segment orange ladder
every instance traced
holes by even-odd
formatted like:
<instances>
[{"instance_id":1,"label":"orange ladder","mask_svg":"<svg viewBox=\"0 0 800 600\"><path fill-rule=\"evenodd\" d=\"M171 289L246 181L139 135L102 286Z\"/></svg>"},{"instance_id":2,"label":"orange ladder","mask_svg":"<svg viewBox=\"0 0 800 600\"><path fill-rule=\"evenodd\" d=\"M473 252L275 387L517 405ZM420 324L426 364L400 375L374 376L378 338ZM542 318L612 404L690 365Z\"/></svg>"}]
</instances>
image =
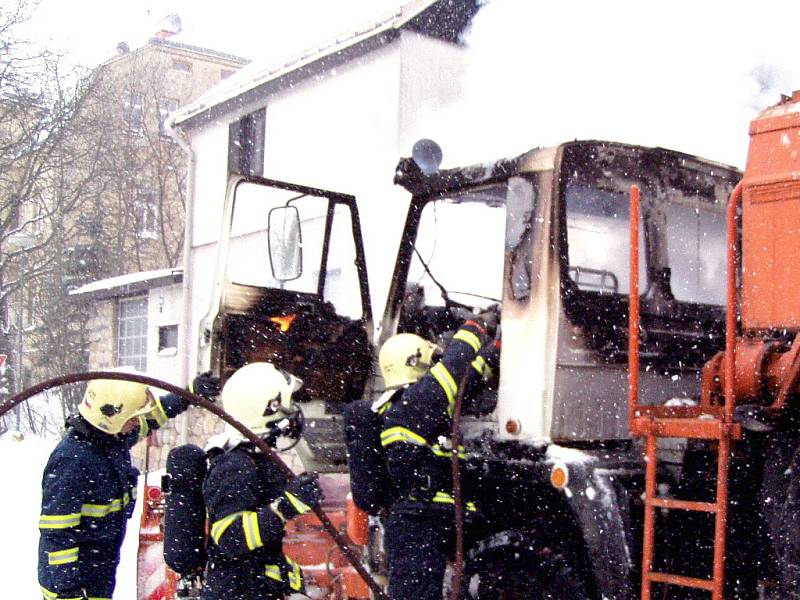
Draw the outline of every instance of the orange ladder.
<instances>
[{"instance_id":1,"label":"orange ladder","mask_svg":"<svg viewBox=\"0 0 800 600\"><path fill-rule=\"evenodd\" d=\"M727 297L724 405L705 403L695 407L677 407L642 405L638 404L639 374L639 342L640 326L639 303L639 234L640 192L635 184L630 191L630 226L631 244L629 326L629 423L632 436L645 437L645 499L642 568L641 600L651 600L653 582L710 591L712 600L723 600L725 569L725 552L728 503L728 477L732 440L741 438L741 427L733 422L734 391L736 316L736 285L735 281L736 257L736 199L741 192L740 185L733 191L728 209L728 292ZM711 513L715 514L712 578L705 579L655 571L653 567L655 544L655 512L657 508ZM718 452L716 494L714 502L687 501L657 496L657 438L687 438L715 441Z\"/></svg>"}]
</instances>

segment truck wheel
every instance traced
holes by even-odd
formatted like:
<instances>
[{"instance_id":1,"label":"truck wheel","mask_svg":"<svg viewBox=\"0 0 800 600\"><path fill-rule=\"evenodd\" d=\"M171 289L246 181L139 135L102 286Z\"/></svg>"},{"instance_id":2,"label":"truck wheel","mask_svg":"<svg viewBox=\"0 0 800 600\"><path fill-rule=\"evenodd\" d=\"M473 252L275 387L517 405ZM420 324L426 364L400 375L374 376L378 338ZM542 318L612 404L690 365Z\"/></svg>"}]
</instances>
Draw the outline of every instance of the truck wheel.
<instances>
[{"instance_id":1,"label":"truck wheel","mask_svg":"<svg viewBox=\"0 0 800 600\"><path fill-rule=\"evenodd\" d=\"M581 579L561 554L535 540L531 533L516 531L505 531L494 535L480 542L468 555L465 568L463 598L473 600L589 600Z\"/></svg>"}]
</instances>

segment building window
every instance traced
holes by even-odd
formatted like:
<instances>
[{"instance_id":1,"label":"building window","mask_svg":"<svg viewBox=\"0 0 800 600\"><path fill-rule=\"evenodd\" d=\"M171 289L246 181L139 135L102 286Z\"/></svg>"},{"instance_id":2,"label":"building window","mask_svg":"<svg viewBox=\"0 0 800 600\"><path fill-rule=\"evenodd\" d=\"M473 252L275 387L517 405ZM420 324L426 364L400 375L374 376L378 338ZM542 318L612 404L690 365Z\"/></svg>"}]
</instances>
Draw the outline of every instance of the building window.
<instances>
[{"instance_id":1,"label":"building window","mask_svg":"<svg viewBox=\"0 0 800 600\"><path fill-rule=\"evenodd\" d=\"M158 225L158 205L156 192L152 191L143 191L138 193L133 205L136 233L139 238L148 239L157 239Z\"/></svg>"},{"instance_id":2,"label":"building window","mask_svg":"<svg viewBox=\"0 0 800 600\"><path fill-rule=\"evenodd\" d=\"M123 99L123 118L126 131L133 134L140 135L144 132L144 96L142 93L132 92Z\"/></svg>"},{"instance_id":3,"label":"building window","mask_svg":"<svg viewBox=\"0 0 800 600\"><path fill-rule=\"evenodd\" d=\"M178 325L167 325L158 328L158 354L161 356L169 356L177 354L178 336Z\"/></svg>"},{"instance_id":4,"label":"building window","mask_svg":"<svg viewBox=\"0 0 800 600\"><path fill-rule=\"evenodd\" d=\"M121 299L119 303L117 361L117 366L131 366L142 372L146 372L147 364L146 356L147 350L147 297L142 297L127 299Z\"/></svg>"},{"instance_id":5,"label":"building window","mask_svg":"<svg viewBox=\"0 0 800 600\"><path fill-rule=\"evenodd\" d=\"M165 126L166 121L170 113L174 112L178 107L178 100L171 98L164 98L159 100L158 104L159 120L159 132L161 136L169 136Z\"/></svg>"},{"instance_id":6,"label":"building window","mask_svg":"<svg viewBox=\"0 0 800 600\"><path fill-rule=\"evenodd\" d=\"M229 140L228 169L230 173L263 176L265 152L265 107L246 116L229 126Z\"/></svg>"},{"instance_id":7,"label":"building window","mask_svg":"<svg viewBox=\"0 0 800 600\"><path fill-rule=\"evenodd\" d=\"M184 73L192 73L192 64L189 62L181 60L173 60L172 64L172 68L176 71Z\"/></svg>"},{"instance_id":8,"label":"building window","mask_svg":"<svg viewBox=\"0 0 800 600\"><path fill-rule=\"evenodd\" d=\"M235 71L230 69L221 69L220 78L222 80L227 78L231 76Z\"/></svg>"}]
</instances>

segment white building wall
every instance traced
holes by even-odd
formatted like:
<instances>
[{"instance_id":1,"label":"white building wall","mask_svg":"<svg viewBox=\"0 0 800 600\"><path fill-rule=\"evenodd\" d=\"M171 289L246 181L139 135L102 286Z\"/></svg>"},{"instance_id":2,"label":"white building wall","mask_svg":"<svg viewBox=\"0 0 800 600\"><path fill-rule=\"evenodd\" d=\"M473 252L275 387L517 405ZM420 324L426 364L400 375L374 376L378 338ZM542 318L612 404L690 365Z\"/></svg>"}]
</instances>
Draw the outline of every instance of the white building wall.
<instances>
[{"instance_id":1,"label":"white building wall","mask_svg":"<svg viewBox=\"0 0 800 600\"><path fill-rule=\"evenodd\" d=\"M255 103L243 106L232 115L189 131L196 159L194 236L191 263L192 276L191 354L187 372L196 373L199 324L209 309L216 246L226 182L229 124L248 113L266 106L265 177L352 194L357 198L365 246L373 313L377 325L382 315L409 199L409 193L393 184L394 169L400 156L409 156L413 144L418 138L435 136L425 129L437 114L458 101L459 86L455 83L464 69L463 49L410 32L403 32L398 41Z\"/></svg>"},{"instance_id":2,"label":"white building wall","mask_svg":"<svg viewBox=\"0 0 800 600\"><path fill-rule=\"evenodd\" d=\"M154 377L181 387L185 386L187 382L178 381L179 363L177 344L174 349L166 349L159 352L159 327L180 325L181 320L182 298L182 288L181 284L167 286L150 289L148 293L148 309L147 374Z\"/></svg>"}]
</instances>

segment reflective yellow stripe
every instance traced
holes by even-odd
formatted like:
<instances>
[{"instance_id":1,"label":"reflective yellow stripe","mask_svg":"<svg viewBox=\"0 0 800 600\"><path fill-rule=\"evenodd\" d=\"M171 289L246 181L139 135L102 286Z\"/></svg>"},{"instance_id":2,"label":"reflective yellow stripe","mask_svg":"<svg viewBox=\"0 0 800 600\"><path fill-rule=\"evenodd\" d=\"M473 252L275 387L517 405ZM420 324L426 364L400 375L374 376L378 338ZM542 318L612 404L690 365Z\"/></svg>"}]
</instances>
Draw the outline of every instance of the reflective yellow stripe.
<instances>
[{"instance_id":1,"label":"reflective yellow stripe","mask_svg":"<svg viewBox=\"0 0 800 600\"><path fill-rule=\"evenodd\" d=\"M79 548L76 547L46 553L48 556L48 565L60 565L78 561L79 552Z\"/></svg>"},{"instance_id":2,"label":"reflective yellow stripe","mask_svg":"<svg viewBox=\"0 0 800 600\"><path fill-rule=\"evenodd\" d=\"M112 513L120 511L123 507L129 505L131 500L129 494L125 493L122 499L114 499L108 504L83 504L81 508L81 515L84 516L94 518L102 518Z\"/></svg>"},{"instance_id":3,"label":"reflective yellow stripe","mask_svg":"<svg viewBox=\"0 0 800 600\"><path fill-rule=\"evenodd\" d=\"M291 569L288 574L288 578L291 590L298 591L302 588L302 576L299 565L294 561L285 556L286 560Z\"/></svg>"},{"instance_id":4,"label":"reflective yellow stripe","mask_svg":"<svg viewBox=\"0 0 800 600\"><path fill-rule=\"evenodd\" d=\"M447 493L442 491L438 491L432 500L434 503L451 504L455 503L454 499L451 495ZM476 511L476 507L474 502L468 501L466 504L466 509L470 512Z\"/></svg>"},{"instance_id":5,"label":"reflective yellow stripe","mask_svg":"<svg viewBox=\"0 0 800 600\"><path fill-rule=\"evenodd\" d=\"M387 402L381 406L377 409L377 414L382 415L390 409L392 405L392 402Z\"/></svg>"},{"instance_id":6,"label":"reflective yellow stripe","mask_svg":"<svg viewBox=\"0 0 800 600\"><path fill-rule=\"evenodd\" d=\"M479 351L481 346L481 342L479 337L473 333L469 331L465 330L459 330L453 337L454 340L460 340L466 343L472 347L475 352Z\"/></svg>"},{"instance_id":7,"label":"reflective yellow stripe","mask_svg":"<svg viewBox=\"0 0 800 600\"><path fill-rule=\"evenodd\" d=\"M437 444L433 446L432 445L431 449L434 455L438 457L444 458L448 458L452 456L451 450L439 444ZM458 458L465 459L466 457L464 446L459 445L458 452Z\"/></svg>"},{"instance_id":8,"label":"reflective yellow stripe","mask_svg":"<svg viewBox=\"0 0 800 600\"><path fill-rule=\"evenodd\" d=\"M396 426L387 429L381 432L381 445L384 447L389 445L395 442L402 441L417 445L427 445L427 441L421 436L406 428L400 426Z\"/></svg>"},{"instance_id":9,"label":"reflective yellow stripe","mask_svg":"<svg viewBox=\"0 0 800 600\"><path fill-rule=\"evenodd\" d=\"M82 597L59 597L58 594L40 586L43 596L48 600L82 600ZM90 596L88 600L113 600L110 598L100 597L96 597Z\"/></svg>"},{"instance_id":10,"label":"reflective yellow stripe","mask_svg":"<svg viewBox=\"0 0 800 600\"><path fill-rule=\"evenodd\" d=\"M282 581L282 575L281 577L280 567L277 565L265 565L265 574L267 577L277 581Z\"/></svg>"},{"instance_id":11,"label":"reflective yellow stripe","mask_svg":"<svg viewBox=\"0 0 800 600\"><path fill-rule=\"evenodd\" d=\"M298 513L300 514L304 514L310 511L311 507L302 502L301 500L291 493L285 490L284 494Z\"/></svg>"},{"instance_id":12,"label":"reflective yellow stripe","mask_svg":"<svg viewBox=\"0 0 800 600\"><path fill-rule=\"evenodd\" d=\"M453 504L454 500L452 496L444 492L440 491L435 493L435 495L432 501L438 503Z\"/></svg>"},{"instance_id":13,"label":"reflective yellow stripe","mask_svg":"<svg viewBox=\"0 0 800 600\"><path fill-rule=\"evenodd\" d=\"M246 543L250 550L254 550L264 545L263 544L260 534L258 519L258 514L253 511L245 511L242 517L243 527Z\"/></svg>"},{"instance_id":14,"label":"reflective yellow stripe","mask_svg":"<svg viewBox=\"0 0 800 600\"><path fill-rule=\"evenodd\" d=\"M476 356L476 358L472 361L471 365L481 376L484 381L489 379L492 377L493 371L482 356Z\"/></svg>"},{"instance_id":15,"label":"reflective yellow stripe","mask_svg":"<svg viewBox=\"0 0 800 600\"><path fill-rule=\"evenodd\" d=\"M448 401L448 414L452 415L455 399L457 392L457 385L452 376L442 363L437 363L430 371L444 391Z\"/></svg>"},{"instance_id":16,"label":"reflective yellow stripe","mask_svg":"<svg viewBox=\"0 0 800 600\"><path fill-rule=\"evenodd\" d=\"M82 597L60 597L55 593L50 591L45 588L40 586L40 588L46 600L82 600ZM112 600L110 599L101 599L91 598L88 600Z\"/></svg>"},{"instance_id":17,"label":"reflective yellow stripe","mask_svg":"<svg viewBox=\"0 0 800 600\"><path fill-rule=\"evenodd\" d=\"M45 588L40 586L40 588L44 596L47 600L54 600L57 598L57 594L48 590Z\"/></svg>"},{"instance_id":18,"label":"reflective yellow stripe","mask_svg":"<svg viewBox=\"0 0 800 600\"><path fill-rule=\"evenodd\" d=\"M233 513L225 517L214 522L211 527L211 536L215 543L218 544L221 537L228 527L237 519L243 515L243 511Z\"/></svg>"},{"instance_id":19,"label":"reflective yellow stripe","mask_svg":"<svg viewBox=\"0 0 800 600\"><path fill-rule=\"evenodd\" d=\"M65 529L80 526L81 513L71 513L73 514L61 515L40 515L39 528L42 529Z\"/></svg>"},{"instance_id":20,"label":"reflective yellow stripe","mask_svg":"<svg viewBox=\"0 0 800 600\"><path fill-rule=\"evenodd\" d=\"M270 504L270 508L279 518L285 524L287 521L286 517L282 513L278 507L279 502L280 498L277 499Z\"/></svg>"},{"instance_id":21,"label":"reflective yellow stripe","mask_svg":"<svg viewBox=\"0 0 800 600\"><path fill-rule=\"evenodd\" d=\"M138 418L139 426L138 438L141 440L147 437L150 431L149 425L144 415L140 415Z\"/></svg>"},{"instance_id":22,"label":"reflective yellow stripe","mask_svg":"<svg viewBox=\"0 0 800 600\"><path fill-rule=\"evenodd\" d=\"M167 415L160 398L155 398L156 405L153 409L149 414L150 418L151 418L157 423L159 427L163 426L168 420L168 415Z\"/></svg>"}]
</instances>

